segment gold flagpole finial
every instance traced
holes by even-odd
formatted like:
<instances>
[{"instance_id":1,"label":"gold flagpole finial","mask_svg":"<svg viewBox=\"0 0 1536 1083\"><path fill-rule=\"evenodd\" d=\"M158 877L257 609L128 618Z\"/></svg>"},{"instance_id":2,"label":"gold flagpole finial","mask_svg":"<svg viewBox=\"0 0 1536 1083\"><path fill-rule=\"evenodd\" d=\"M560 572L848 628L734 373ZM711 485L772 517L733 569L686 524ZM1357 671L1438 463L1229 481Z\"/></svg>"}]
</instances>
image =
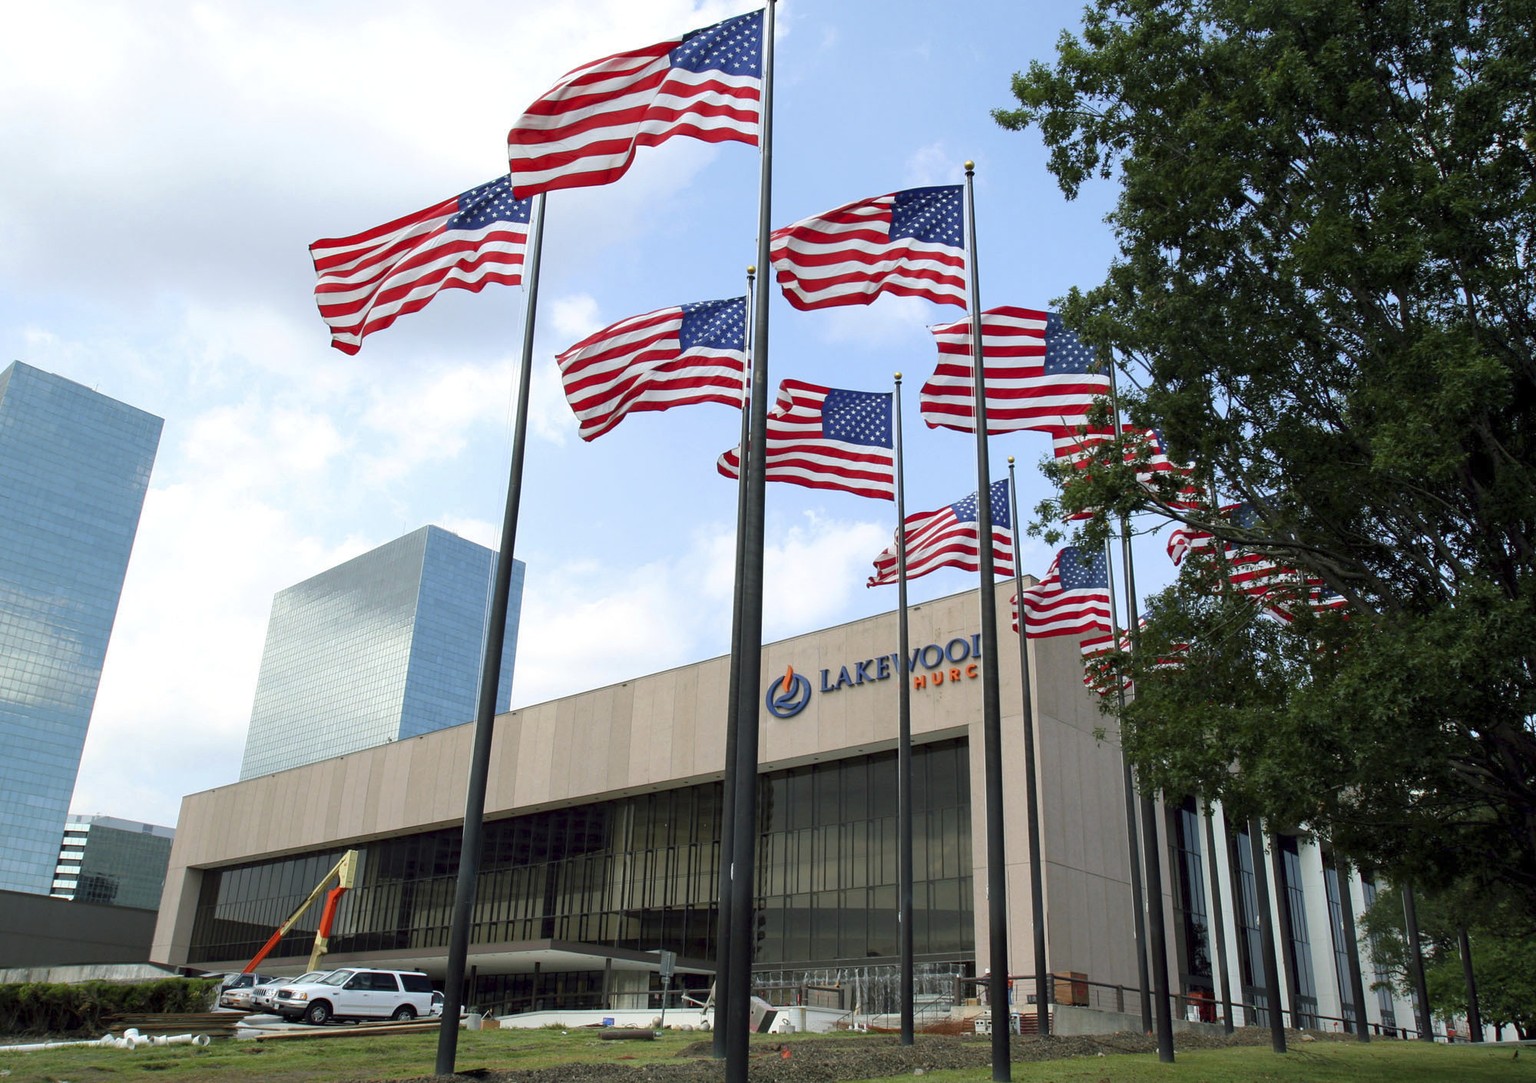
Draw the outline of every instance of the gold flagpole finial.
<instances>
[{"instance_id":1,"label":"gold flagpole finial","mask_svg":"<svg viewBox=\"0 0 1536 1083\"><path fill-rule=\"evenodd\" d=\"M748 265L747 270L747 275L755 275L756 271L755 265Z\"/></svg>"},{"instance_id":2,"label":"gold flagpole finial","mask_svg":"<svg viewBox=\"0 0 1536 1083\"><path fill-rule=\"evenodd\" d=\"M968 175L973 173L975 169L975 162L972 160L966 160L964 164L964 169Z\"/></svg>"}]
</instances>

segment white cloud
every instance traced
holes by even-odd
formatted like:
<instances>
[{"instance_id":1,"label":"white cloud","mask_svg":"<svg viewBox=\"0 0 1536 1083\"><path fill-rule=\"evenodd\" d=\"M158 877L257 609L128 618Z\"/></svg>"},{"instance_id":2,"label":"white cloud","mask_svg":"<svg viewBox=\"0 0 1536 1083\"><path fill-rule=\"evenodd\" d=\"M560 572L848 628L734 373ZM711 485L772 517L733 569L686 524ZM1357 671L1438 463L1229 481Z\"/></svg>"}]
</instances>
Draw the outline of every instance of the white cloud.
<instances>
[{"instance_id":1,"label":"white cloud","mask_svg":"<svg viewBox=\"0 0 1536 1083\"><path fill-rule=\"evenodd\" d=\"M506 358L491 364L465 364L433 366L407 372L395 372L387 385L374 385L369 394L369 404L359 423L383 440L369 442L380 451L365 457L362 473L371 484L387 482L409 473L424 463L454 459L465 448L467 436L481 424L505 431L511 411L514 391L514 362Z\"/></svg>"},{"instance_id":2,"label":"white cloud","mask_svg":"<svg viewBox=\"0 0 1536 1083\"><path fill-rule=\"evenodd\" d=\"M329 545L301 529L289 512L210 480L153 489L147 495L104 669L76 791L74 809L174 824L180 795L236 779L273 593L355 554L357 539Z\"/></svg>"},{"instance_id":3,"label":"white cloud","mask_svg":"<svg viewBox=\"0 0 1536 1083\"><path fill-rule=\"evenodd\" d=\"M823 341L841 345L856 345L862 350L873 348L910 348L915 344L931 348L931 340L926 329L928 324L963 318L963 313L951 306L937 306L920 298L891 296L881 297L878 305L849 306L834 308L818 314L821 318L820 336Z\"/></svg>"},{"instance_id":4,"label":"white cloud","mask_svg":"<svg viewBox=\"0 0 1536 1083\"><path fill-rule=\"evenodd\" d=\"M815 512L806 512L798 525L777 532L765 549L764 582L773 584L772 591L764 599L764 638L774 639L818 629L845 612L855 597L865 595L874 557L890 543L895 515L887 521L833 519ZM894 505L879 503L879 508L888 509Z\"/></svg>"}]
</instances>

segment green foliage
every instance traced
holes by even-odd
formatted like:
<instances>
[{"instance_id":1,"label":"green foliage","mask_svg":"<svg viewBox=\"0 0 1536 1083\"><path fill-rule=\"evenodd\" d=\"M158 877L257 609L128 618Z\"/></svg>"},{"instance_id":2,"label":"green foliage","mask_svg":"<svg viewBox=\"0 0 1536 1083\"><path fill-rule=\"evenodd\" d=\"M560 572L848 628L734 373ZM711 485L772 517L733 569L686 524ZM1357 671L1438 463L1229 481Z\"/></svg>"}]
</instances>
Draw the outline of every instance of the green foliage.
<instances>
[{"instance_id":1,"label":"green foliage","mask_svg":"<svg viewBox=\"0 0 1536 1083\"><path fill-rule=\"evenodd\" d=\"M0 984L0 1034L78 1035L96 1038L107 1030L104 1020L116 1014L201 1012L209 1010L219 982L211 979L166 978L140 982L89 981L78 983L42 983Z\"/></svg>"},{"instance_id":2,"label":"green foliage","mask_svg":"<svg viewBox=\"0 0 1536 1083\"><path fill-rule=\"evenodd\" d=\"M1507 897L1488 897L1486 893L1461 887L1415 898L1431 1011L1445 1020L1467 1016L1469 1002L1457 930L1464 925L1467 929L1481 1018L1485 1025L1511 1027L1521 1039L1536 1033L1536 937L1522 910ZM1381 893L1361 922L1372 941L1372 958L1393 975L1392 983L1399 995L1409 996L1408 943L1401 897L1394 891Z\"/></svg>"},{"instance_id":3,"label":"green foliage","mask_svg":"<svg viewBox=\"0 0 1536 1083\"><path fill-rule=\"evenodd\" d=\"M1047 521L1077 509L1102 509L1086 533L1100 538L1124 512L1185 521L1320 581L1349 600L1351 619L1305 617L1286 629L1267 624L1223 587L1219 561L1187 561L1177 585L1153 604L1149 641L1191 644L1184 670L1157 669L1152 648L1131 664L1139 695L1121 720L1128 747L1148 784L1222 798L1285 826L1324 833L1357 861L1425 885L1514 884L1526 913L1536 917L1536 216L1536 0L1095 0L1079 37L1063 36L1054 65L1036 63L1012 81L1018 107L994 112L1004 127L1039 130L1064 193L1109 177L1121 186L1112 221L1121 249L1103 284L1064 299L1067 321L1124 372L1122 404L1136 424L1160 429L1173 459L1196 463L1196 482L1258 511L1250 527L1176 501L1182 478L1142 484L1111 442L1084 469L1056 472L1059 495L1040 509Z\"/></svg>"}]
</instances>

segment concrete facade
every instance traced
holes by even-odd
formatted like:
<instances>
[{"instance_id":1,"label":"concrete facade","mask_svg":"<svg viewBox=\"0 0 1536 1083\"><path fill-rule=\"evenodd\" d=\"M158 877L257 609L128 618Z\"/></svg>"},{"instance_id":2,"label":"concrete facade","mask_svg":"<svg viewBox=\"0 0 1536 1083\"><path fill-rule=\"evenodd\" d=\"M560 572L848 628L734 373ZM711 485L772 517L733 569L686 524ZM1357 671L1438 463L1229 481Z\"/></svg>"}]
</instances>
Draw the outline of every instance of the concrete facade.
<instances>
[{"instance_id":1,"label":"concrete facade","mask_svg":"<svg viewBox=\"0 0 1536 1083\"><path fill-rule=\"evenodd\" d=\"M185 797L151 953L154 962L216 970L238 968L245 959L198 957L191 947L204 875L215 870L455 826L461 822L473 726L464 725ZM1063 996L1061 981L1055 997L1102 1010L1136 1013L1138 980L1121 751L1113 723L1084 685L1078 640L1067 637L1029 642L1030 670L1038 749L1048 968L1081 976L1083 994ZM498 715L486 803L488 821L712 782L722 776L728 659L723 656ZM895 746L897 723L897 615L887 613L764 646L760 773L884 754ZM913 744L964 739L970 777L971 974L980 974L989 955L986 818L977 594L973 591L911 607ZM1017 977L1034 974L1018 639L1004 622L999 633L999 661L1010 972ZM1318 1016L1343 1016L1319 851L1302 843L1303 879ZM1201 840L1197 847L1205 869L1218 868L1232 998L1241 997L1240 949L1229 855L1223 845L1212 855ZM557 954L544 944L544 968L648 967L622 952L561 943ZM483 974L516 971L535 945L471 943L469 963ZM1171 887L1164 887L1170 987L1181 993L1181 916ZM798 713L781 718L765 705L775 691L798 689L803 678L807 701ZM397 952L389 961L443 974L443 949ZM1163 885L1174 884L1176 858L1168 817L1159 815ZM1012 583L997 587L1000 618L1007 622ZM382 957L332 953L330 962L384 962ZM1384 1022L1376 996L1366 991L1371 1023ZM1357 876L1352 891L1356 916L1365 908ZM1395 1021L1411 1025L1411 1013L1399 1003ZM1253 1012L1236 1008L1237 1021L1254 1024ZM1016 1004L1033 984L1016 980ZM1283 895L1271 886L1272 914Z\"/></svg>"},{"instance_id":2,"label":"concrete facade","mask_svg":"<svg viewBox=\"0 0 1536 1083\"><path fill-rule=\"evenodd\" d=\"M151 958L165 963L220 968L240 961L190 958L191 932L203 870L460 823L473 726L464 725L189 796L183 803ZM728 659L721 657L517 710L498 716L486 804L488 818L715 780L722 774ZM1061 638L1030 644L1042 772L1048 910L1077 916L1053 929L1048 949L1055 968L1089 973L1098 981L1127 984L1135 980L1133 948L1126 937L1131 908L1119 745L1094 734L1106 721L1082 686L1077 642ZM763 673L775 683L790 669L811 681L810 703L792 719L762 716L760 771L862 755L895 747L897 680L894 664L879 678L875 660L895 653L896 614L885 614L765 646ZM920 659L911 700L914 742L966 736L971 774L973 911L985 916L986 854L979 663L971 656L979 630L977 596L971 592L911 607L909 637ZM1010 911L1010 957L1017 972L1032 971L1021 701L1016 637L1004 624L1000 668ZM985 917L974 932L977 957L987 956ZM1004 621L1012 585L997 588Z\"/></svg>"}]
</instances>

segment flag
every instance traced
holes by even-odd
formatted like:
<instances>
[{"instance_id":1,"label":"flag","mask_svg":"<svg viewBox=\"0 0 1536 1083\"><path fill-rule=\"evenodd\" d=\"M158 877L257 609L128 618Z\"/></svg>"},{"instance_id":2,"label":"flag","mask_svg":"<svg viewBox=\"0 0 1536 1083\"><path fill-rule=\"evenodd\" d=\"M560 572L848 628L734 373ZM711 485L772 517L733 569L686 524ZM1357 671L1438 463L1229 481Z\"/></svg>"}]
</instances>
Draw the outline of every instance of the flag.
<instances>
[{"instance_id":1,"label":"flag","mask_svg":"<svg viewBox=\"0 0 1536 1083\"><path fill-rule=\"evenodd\" d=\"M622 320L576 343L556 356L567 398L578 420L581 438L589 441L615 427L629 412L664 410L676 406L715 401L739 408L746 367L746 297L739 297L667 308Z\"/></svg>"},{"instance_id":2,"label":"flag","mask_svg":"<svg viewBox=\"0 0 1536 1083\"><path fill-rule=\"evenodd\" d=\"M978 512L977 493L932 512L923 512L907 516L902 526L906 544L907 576L909 580L944 567L953 567L974 572L979 570L980 541L977 520ZM997 481L990 489L994 570L998 576L1013 576L1012 534L1007 481ZM897 582L898 572L895 544L874 559L876 574L867 581L869 587Z\"/></svg>"},{"instance_id":3,"label":"flag","mask_svg":"<svg viewBox=\"0 0 1536 1083\"><path fill-rule=\"evenodd\" d=\"M1192 552L1214 548L1214 536L1208 532L1196 527L1180 523L1171 531L1166 546L1169 557L1175 566L1180 566L1185 558Z\"/></svg>"},{"instance_id":4,"label":"flag","mask_svg":"<svg viewBox=\"0 0 1536 1083\"><path fill-rule=\"evenodd\" d=\"M1106 696L1122 689L1129 692L1133 683L1127 675L1122 675L1116 680L1118 655L1129 650L1129 640L1126 633L1122 632L1117 643L1114 636L1107 630L1083 638L1079 644L1084 668L1083 675L1083 685L1101 696Z\"/></svg>"},{"instance_id":5,"label":"flag","mask_svg":"<svg viewBox=\"0 0 1536 1083\"><path fill-rule=\"evenodd\" d=\"M1053 441L1053 455L1056 460L1079 469L1085 468L1094 448L1114 437L1113 428L1106 426L1082 426L1046 429ZM992 419L989 411L989 426Z\"/></svg>"},{"instance_id":6,"label":"flag","mask_svg":"<svg viewBox=\"0 0 1536 1083\"><path fill-rule=\"evenodd\" d=\"M773 231L769 256L787 301L800 310L869 303L880 293L927 298L936 303L966 306L965 247L963 228L963 187L956 185L905 190L852 203Z\"/></svg>"},{"instance_id":7,"label":"flag","mask_svg":"<svg viewBox=\"0 0 1536 1083\"><path fill-rule=\"evenodd\" d=\"M1062 430L1087 425L1087 412L1096 399L1110 395L1109 375L1094 373L1095 357L1062 322L1059 314L1006 306L981 313L985 383L984 391L989 435L1022 430ZM920 392L920 412L927 425L974 433L974 392L970 320L931 327L940 355L936 370Z\"/></svg>"},{"instance_id":8,"label":"flag","mask_svg":"<svg viewBox=\"0 0 1536 1083\"><path fill-rule=\"evenodd\" d=\"M509 179L502 176L428 208L350 237L317 240L309 247L318 278L314 293L321 316L331 330L331 346L351 355L358 353L363 336L391 325L399 316L423 309L442 288L463 288L478 293L487 283L520 284L530 221L530 200L514 200Z\"/></svg>"},{"instance_id":9,"label":"flag","mask_svg":"<svg viewBox=\"0 0 1536 1083\"><path fill-rule=\"evenodd\" d=\"M1018 600L1021 607L1027 637L1038 638L1110 630L1110 619L1107 560L1102 550L1091 553L1069 545L1059 551L1044 579L1023 591Z\"/></svg>"},{"instance_id":10,"label":"flag","mask_svg":"<svg viewBox=\"0 0 1536 1083\"><path fill-rule=\"evenodd\" d=\"M1168 458L1161 433L1155 429L1123 426L1122 431L1124 439L1123 456L1125 464L1137 466L1137 480L1144 486L1153 485L1157 474L1177 472L1179 468Z\"/></svg>"},{"instance_id":11,"label":"flag","mask_svg":"<svg viewBox=\"0 0 1536 1083\"><path fill-rule=\"evenodd\" d=\"M895 500L892 394L834 389L790 379L781 380L777 403L767 415L765 471L767 481L782 481L813 488L840 490L877 499ZM740 447L721 454L716 467L725 477L739 478Z\"/></svg>"},{"instance_id":12,"label":"flag","mask_svg":"<svg viewBox=\"0 0 1536 1083\"><path fill-rule=\"evenodd\" d=\"M759 10L641 49L615 54L574 69L532 104L514 124L507 137L511 180L519 197L560 189L608 184L629 170L638 146L656 146L673 136L686 136L709 142L738 141L757 146L761 108L763 10Z\"/></svg>"},{"instance_id":13,"label":"flag","mask_svg":"<svg viewBox=\"0 0 1536 1083\"><path fill-rule=\"evenodd\" d=\"M1085 637L1079 642L1084 668L1083 680L1086 687L1105 697L1120 690L1130 691L1134 683L1120 666L1119 658L1132 652L1132 643L1128 630L1121 630L1117 640L1107 629ZM1155 670L1181 670L1186 668L1189 645L1186 641L1169 644L1168 653L1156 659L1151 668ZM1138 625L1144 634L1148 619L1141 616Z\"/></svg>"},{"instance_id":14,"label":"flag","mask_svg":"<svg viewBox=\"0 0 1536 1083\"><path fill-rule=\"evenodd\" d=\"M1227 578L1238 591L1261 600L1273 590L1293 587L1296 582L1296 573L1270 555L1260 550L1228 541L1224 549L1227 566ZM1238 527L1251 531L1259 529L1262 524L1257 509L1248 501L1222 508L1222 514Z\"/></svg>"}]
</instances>

